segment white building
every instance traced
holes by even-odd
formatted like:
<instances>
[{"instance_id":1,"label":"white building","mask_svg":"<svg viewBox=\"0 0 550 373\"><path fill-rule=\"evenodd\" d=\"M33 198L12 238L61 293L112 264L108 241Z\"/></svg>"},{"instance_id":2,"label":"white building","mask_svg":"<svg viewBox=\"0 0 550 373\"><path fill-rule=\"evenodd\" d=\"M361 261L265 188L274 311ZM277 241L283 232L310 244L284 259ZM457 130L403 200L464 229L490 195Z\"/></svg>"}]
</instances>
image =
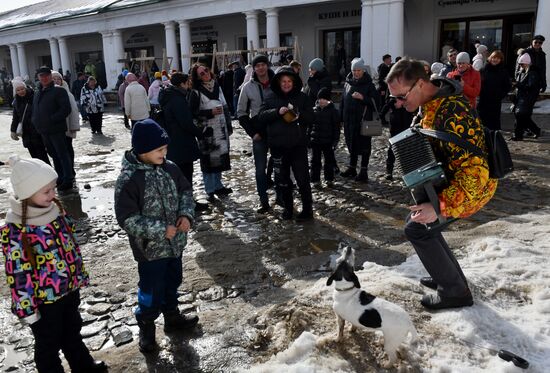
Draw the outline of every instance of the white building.
<instances>
[{"instance_id":1,"label":"white building","mask_svg":"<svg viewBox=\"0 0 550 373\"><path fill-rule=\"evenodd\" d=\"M389 52L393 57L407 55L430 61L439 60L444 44L452 44L456 49L470 51L476 38L491 49L502 49L507 57L507 62L512 66L517 48L529 46L532 35L541 34L550 39L550 0L311 0L97 0L52 0L0 14L0 67L4 66L14 75L32 75L39 66L47 64L56 69L69 70L75 76L75 65L100 58L105 61L107 76L110 88L114 85L127 57L143 55L162 57L164 49L168 57L172 57L171 68L187 71L190 65L190 58L182 57L194 48L195 52L215 44L218 50L248 49L251 40L254 47L292 46L295 36L299 41L301 61L306 69L309 61L318 56L324 60L329 70L334 70L336 44L341 43L346 51L348 62L359 54L372 68L381 63L381 56Z\"/></svg>"}]
</instances>

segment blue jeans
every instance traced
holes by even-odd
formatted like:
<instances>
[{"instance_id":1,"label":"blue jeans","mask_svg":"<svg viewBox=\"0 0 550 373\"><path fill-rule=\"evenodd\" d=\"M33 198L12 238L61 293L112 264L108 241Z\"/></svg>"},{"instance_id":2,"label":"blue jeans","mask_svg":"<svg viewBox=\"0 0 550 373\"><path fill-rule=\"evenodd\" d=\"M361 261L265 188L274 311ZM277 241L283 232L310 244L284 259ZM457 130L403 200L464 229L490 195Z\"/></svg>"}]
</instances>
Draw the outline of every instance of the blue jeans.
<instances>
[{"instance_id":1,"label":"blue jeans","mask_svg":"<svg viewBox=\"0 0 550 373\"><path fill-rule=\"evenodd\" d=\"M204 173L203 171L203 180L206 194L210 194L215 192L215 191L224 187L221 181L221 172L213 173Z\"/></svg>"},{"instance_id":2,"label":"blue jeans","mask_svg":"<svg viewBox=\"0 0 550 373\"><path fill-rule=\"evenodd\" d=\"M138 291L138 305L135 312L136 319L139 321L154 321L160 314L176 310L178 305L177 296L178 298L177 290L182 282L182 260L181 256L177 258L164 258L156 260L144 262L138 262L138 272L139 276Z\"/></svg>"},{"instance_id":3,"label":"blue jeans","mask_svg":"<svg viewBox=\"0 0 550 373\"><path fill-rule=\"evenodd\" d=\"M66 136L64 132L52 134L42 134L42 138L48 152L51 156L53 160L55 169L58 174L58 185L73 183L74 177L72 163L69 150L67 144Z\"/></svg>"},{"instance_id":4,"label":"blue jeans","mask_svg":"<svg viewBox=\"0 0 550 373\"><path fill-rule=\"evenodd\" d=\"M267 192L268 186L268 179L266 171L267 167L267 162L268 148L267 144L265 140L258 141L253 141L253 152L255 167L255 175L257 191L260 198L261 204L268 203L268 196Z\"/></svg>"}]
</instances>

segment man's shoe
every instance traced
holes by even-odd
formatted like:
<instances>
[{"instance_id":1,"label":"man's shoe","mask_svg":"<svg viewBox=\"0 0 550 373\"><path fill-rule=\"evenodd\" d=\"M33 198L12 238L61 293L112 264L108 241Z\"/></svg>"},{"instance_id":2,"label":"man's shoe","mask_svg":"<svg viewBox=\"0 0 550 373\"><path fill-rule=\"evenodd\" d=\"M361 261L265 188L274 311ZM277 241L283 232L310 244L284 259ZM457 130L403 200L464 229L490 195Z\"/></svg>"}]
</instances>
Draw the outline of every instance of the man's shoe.
<instances>
[{"instance_id":1,"label":"man's shoe","mask_svg":"<svg viewBox=\"0 0 550 373\"><path fill-rule=\"evenodd\" d=\"M167 333L171 333L186 330L192 329L197 325L199 321L199 317L196 315L185 315L180 313L179 310L167 313L164 313L164 321L165 319L164 332Z\"/></svg>"},{"instance_id":2,"label":"man's shoe","mask_svg":"<svg viewBox=\"0 0 550 373\"><path fill-rule=\"evenodd\" d=\"M99 373L108 372L108 366L105 362L98 360L94 360L89 368L86 369L80 372L84 373Z\"/></svg>"},{"instance_id":3,"label":"man's shoe","mask_svg":"<svg viewBox=\"0 0 550 373\"><path fill-rule=\"evenodd\" d=\"M436 294L424 295L421 301L421 303L425 308L435 310L443 309L454 308L468 307L473 305L473 299L469 290L466 295L462 297L443 297Z\"/></svg>"},{"instance_id":4,"label":"man's shoe","mask_svg":"<svg viewBox=\"0 0 550 373\"><path fill-rule=\"evenodd\" d=\"M438 284L431 278L433 277L422 277L420 280L420 284L431 289L436 290L437 290Z\"/></svg>"},{"instance_id":5,"label":"man's shoe","mask_svg":"<svg viewBox=\"0 0 550 373\"><path fill-rule=\"evenodd\" d=\"M234 192L233 191L231 188L226 187L222 187L214 191L214 195L215 194L219 196L225 196Z\"/></svg>"},{"instance_id":6,"label":"man's shoe","mask_svg":"<svg viewBox=\"0 0 550 373\"><path fill-rule=\"evenodd\" d=\"M156 329L154 321L138 321L139 333L139 348L140 352L144 353L148 353L152 352L156 349L155 332Z\"/></svg>"},{"instance_id":7,"label":"man's shoe","mask_svg":"<svg viewBox=\"0 0 550 373\"><path fill-rule=\"evenodd\" d=\"M313 211L311 210L304 210L298 214L296 218L296 221L299 222L303 222L308 221L313 219Z\"/></svg>"},{"instance_id":8,"label":"man's shoe","mask_svg":"<svg viewBox=\"0 0 550 373\"><path fill-rule=\"evenodd\" d=\"M256 211L256 213L262 214L266 214L267 213L271 210L271 206L266 202L267 203L262 203L260 207Z\"/></svg>"},{"instance_id":9,"label":"man's shoe","mask_svg":"<svg viewBox=\"0 0 550 373\"><path fill-rule=\"evenodd\" d=\"M347 178L351 178L357 176L357 172L355 168L349 167L344 171L340 175Z\"/></svg>"},{"instance_id":10,"label":"man's shoe","mask_svg":"<svg viewBox=\"0 0 550 373\"><path fill-rule=\"evenodd\" d=\"M195 201L195 212L200 212L205 211L209 209L209 205L205 203L200 203L202 202Z\"/></svg>"}]
</instances>

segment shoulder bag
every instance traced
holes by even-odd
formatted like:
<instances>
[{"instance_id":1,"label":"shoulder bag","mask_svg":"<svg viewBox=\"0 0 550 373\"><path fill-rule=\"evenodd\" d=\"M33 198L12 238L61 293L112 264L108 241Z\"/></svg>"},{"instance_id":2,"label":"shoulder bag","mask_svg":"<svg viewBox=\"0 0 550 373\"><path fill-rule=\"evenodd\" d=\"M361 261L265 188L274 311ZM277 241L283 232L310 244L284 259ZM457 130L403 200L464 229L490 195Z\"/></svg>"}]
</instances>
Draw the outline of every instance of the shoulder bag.
<instances>
[{"instance_id":1,"label":"shoulder bag","mask_svg":"<svg viewBox=\"0 0 550 373\"><path fill-rule=\"evenodd\" d=\"M16 130L16 134L19 136L22 136L23 134L23 123L25 118L26 110L27 112L28 102L25 106L25 108L22 116L20 121L19 122Z\"/></svg>"},{"instance_id":2,"label":"shoulder bag","mask_svg":"<svg viewBox=\"0 0 550 373\"><path fill-rule=\"evenodd\" d=\"M365 117L368 107L366 105L363 112L360 133L361 136L368 136L373 137L382 135L382 125L378 111L374 102L371 97L371 102L373 105L374 111L372 120L366 120Z\"/></svg>"}]
</instances>

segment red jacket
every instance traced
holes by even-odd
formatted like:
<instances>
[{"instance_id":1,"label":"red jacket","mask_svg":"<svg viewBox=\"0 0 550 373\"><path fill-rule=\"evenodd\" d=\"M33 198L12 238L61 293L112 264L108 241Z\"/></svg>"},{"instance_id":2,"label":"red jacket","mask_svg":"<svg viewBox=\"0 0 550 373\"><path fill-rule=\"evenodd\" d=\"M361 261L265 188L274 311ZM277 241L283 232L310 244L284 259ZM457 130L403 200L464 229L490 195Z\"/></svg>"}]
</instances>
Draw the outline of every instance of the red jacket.
<instances>
[{"instance_id":1,"label":"red jacket","mask_svg":"<svg viewBox=\"0 0 550 373\"><path fill-rule=\"evenodd\" d=\"M481 80L480 73L474 69L470 66L465 72L461 74L456 68L451 72L447 74L447 78L454 79L455 75L456 76L462 75L461 79L464 83L463 88L463 95L469 99L472 108L476 108L476 100L480 93L481 85Z\"/></svg>"}]
</instances>

